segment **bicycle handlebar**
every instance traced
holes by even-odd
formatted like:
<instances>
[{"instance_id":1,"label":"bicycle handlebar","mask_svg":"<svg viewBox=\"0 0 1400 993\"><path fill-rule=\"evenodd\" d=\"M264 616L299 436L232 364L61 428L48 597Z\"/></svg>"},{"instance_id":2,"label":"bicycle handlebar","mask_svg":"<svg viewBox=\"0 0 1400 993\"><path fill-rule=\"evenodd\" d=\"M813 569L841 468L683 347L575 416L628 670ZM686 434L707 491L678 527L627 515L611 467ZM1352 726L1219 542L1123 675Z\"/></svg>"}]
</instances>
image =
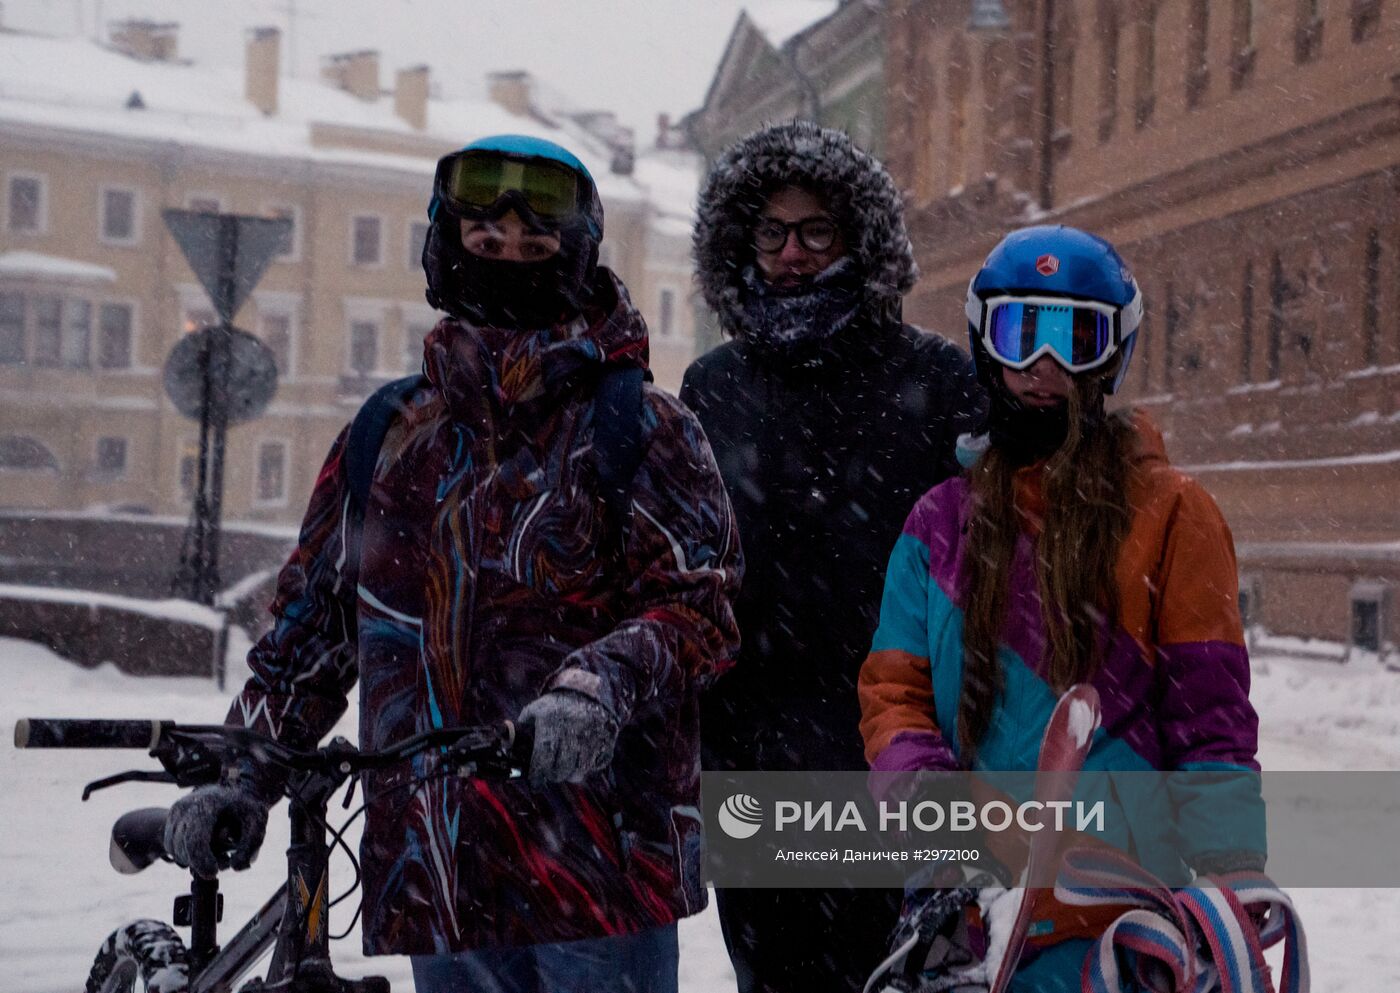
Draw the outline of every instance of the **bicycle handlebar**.
<instances>
[{"instance_id":1,"label":"bicycle handlebar","mask_svg":"<svg viewBox=\"0 0 1400 993\"><path fill-rule=\"evenodd\" d=\"M490 758L515 758L522 769L528 765L533 738L533 728L508 721L474 727L430 730L410 737L376 752L361 752L340 738L316 750L296 750L255 731L230 725L181 725L171 721L49 718L25 718L15 724L14 739L16 748L134 748L156 753L192 745L223 756L255 753L260 761L290 770L308 771L333 767L347 773L385 767L425 751L440 748L460 761Z\"/></svg>"},{"instance_id":2,"label":"bicycle handlebar","mask_svg":"<svg viewBox=\"0 0 1400 993\"><path fill-rule=\"evenodd\" d=\"M173 722L149 720L63 719L28 718L17 720L14 732L15 748L135 748L149 751L157 747L165 730L174 727Z\"/></svg>"}]
</instances>

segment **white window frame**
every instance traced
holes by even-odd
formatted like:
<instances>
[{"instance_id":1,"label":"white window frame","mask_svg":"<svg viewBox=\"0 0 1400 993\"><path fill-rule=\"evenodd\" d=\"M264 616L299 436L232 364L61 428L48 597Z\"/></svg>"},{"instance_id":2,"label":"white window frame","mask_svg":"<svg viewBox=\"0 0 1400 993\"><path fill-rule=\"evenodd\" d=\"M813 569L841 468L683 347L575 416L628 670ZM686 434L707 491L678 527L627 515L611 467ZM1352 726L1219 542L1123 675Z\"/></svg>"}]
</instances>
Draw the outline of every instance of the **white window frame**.
<instances>
[{"instance_id":1,"label":"white window frame","mask_svg":"<svg viewBox=\"0 0 1400 993\"><path fill-rule=\"evenodd\" d=\"M48 235L49 200L48 178L46 174L23 170L7 171L4 191L5 229L6 234L35 236ZM12 182L16 179L30 179L38 181L39 191L38 223L35 229L18 229L13 227L10 215L11 192Z\"/></svg>"},{"instance_id":2,"label":"white window frame","mask_svg":"<svg viewBox=\"0 0 1400 993\"><path fill-rule=\"evenodd\" d=\"M386 262L387 226L383 215L375 213L362 213L350 214L348 226L347 264L354 269L384 269ZM363 219L373 219L378 222L379 230L377 260L373 262L361 262L356 259L356 222Z\"/></svg>"},{"instance_id":3,"label":"white window frame","mask_svg":"<svg viewBox=\"0 0 1400 993\"><path fill-rule=\"evenodd\" d=\"M93 476L104 481L113 481L125 479L130 469L132 443L130 436L122 434L99 435L93 442ZM100 452L101 442L108 439L118 439L124 442L123 457L123 464L120 470L104 470L100 464Z\"/></svg>"},{"instance_id":4,"label":"white window frame","mask_svg":"<svg viewBox=\"0 0 1400 993\"><path fill-rule=\"evenodd\" d=\"M211 192L202 192L192 191L185 195L184 200L185 210L195 210L194 201L199 200L212 201L216 206L215 213L223 213L225 209L225 201L223 197Z\"/></svg>"},{"instance_id":5,"label":"white window frame","mask_svg":"<svg viewBox=\"0 0 1400 993\"><path fill-rule=\"evenodd\" d=\"M290 499L291 483L290 474L292 463L292 444L290 439L279 436L259 438L254 449L252 483L251 506L255 508L275 508L288 506ZM281 446L282 452L282 493L280 497L269 499L262 498L260 491L261 458L264 447L271 445Z\"/></svg>"},{"instance_id":6,"label":"white window frame","mask_svg":"<svg viewBox=\"0 0 1400 993\"><path fill-rule=\"evenodd\" d=\"M138 343L140 323L140 302L135 298L99 296L93 298L95 316L93 325L92 348L92 368L94 372L103 375L127 375L132 373L146 371L138 362ZM101 365L101 308L106 305L117 305L127 307L131 313L129 363L124 367L105 367Z\"/></svg>"},{"instance_id":7,"label":"white window frame","mask_svg":"<svg viewBox=\"0 0 1400 993\"><path fill-rule=\"evenodd\" d=\"M102 184L98 190L98 241L105 245L124 247L133 247L139 245L142 238L142 200L140 188L116 184ZM132 198L132 232L129 238L119 238L107 234L107 196L109 192L129 194Z\"/></svg>"},{"instance_id":8,"label":"white window frame","mask_svg":"<svg viewBox=\"0 0 1400 993\"><path fill-rule=\"evenodd\" d=\"M289 215L293 223L292 240L291 246L287 252L273 257L274 263L292 264L300 262L302 258L302 210L299 205L288 203L269 203L264 206L263 213L270 218L277 218L277 212L284 211Z\"/></svg>"},{"instance_id":9,"label":"white window frame","mask_svg":"<svg viewBox=\"0 0 1400 993\"><path fill-rule=\"evenodd\" d=\"M263 316L270 315L286 316L289 321L288 369L278 369L280 382L294 382L298 380L297 370L300 364L300 343L302 335L302 294L282 291L254 291L253 297L258 313L257 337L263 338Z\"/></svg>"}]
</instances>

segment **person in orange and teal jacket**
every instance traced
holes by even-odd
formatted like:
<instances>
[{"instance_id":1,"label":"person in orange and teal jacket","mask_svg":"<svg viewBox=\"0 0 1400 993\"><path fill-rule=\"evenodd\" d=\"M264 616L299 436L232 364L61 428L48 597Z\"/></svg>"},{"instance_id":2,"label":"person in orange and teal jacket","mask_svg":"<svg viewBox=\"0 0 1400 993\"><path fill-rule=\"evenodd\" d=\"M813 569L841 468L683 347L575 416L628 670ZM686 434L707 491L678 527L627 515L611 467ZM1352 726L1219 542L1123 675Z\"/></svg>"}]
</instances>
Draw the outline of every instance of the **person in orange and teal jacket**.
<instances>
[{"instance_id":1,"label":"person in orange and teal jacket","mask_svg":"<svg viewBox=\"0 0 1400 993\"><path fill-rule=\"evenodd\" d=\"M1107 241L1067 227L1035 227L1013 232L996 247L968 288L967 313L975 364L992 400L986 433L963 444L965 474L932 488L910 513L888 567L878 630L858 682L866 756L874 772L1035 769L1039 742L1058 694L1074 683L1089 681L1102 697L1103 720L1085 765L1086 770L1238 771L1247 785L1231 809L1245 843L1212 850L1210 832L1182 837L1179 825L1209 821L1221 800L1204 777L1177 777L1133 801L1111 841L1175 886L1198 874L1264 869L1263 807L1257 793L1257 716L1249 700L1249 667L1238 607L1236 562L1230 528L1202 486L1168 464L1162 438L1144 413L1105 413L1105 398L1123 383L1142 318L1142 295L1126 264ZM1050 891L1037 891L1032 939L1011 986L1012 991L1078 990L1084 954L1110 920L1057 902Z\"/></svg>"}]
</instances>

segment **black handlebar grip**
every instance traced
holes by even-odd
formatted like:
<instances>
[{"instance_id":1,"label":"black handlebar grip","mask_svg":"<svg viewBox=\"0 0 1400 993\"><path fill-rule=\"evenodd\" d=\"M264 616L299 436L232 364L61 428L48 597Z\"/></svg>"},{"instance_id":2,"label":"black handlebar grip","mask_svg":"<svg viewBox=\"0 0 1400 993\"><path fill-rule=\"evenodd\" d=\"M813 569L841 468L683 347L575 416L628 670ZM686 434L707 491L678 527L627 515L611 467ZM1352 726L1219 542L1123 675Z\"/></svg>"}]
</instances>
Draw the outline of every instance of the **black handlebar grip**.
<instances>
[{"instance_id":1,"label":"black handlebar grip","mask_svg":"<svg viewBox=\"0 0 1400 993\"><path fill-rule=\"evenodd\" d=\"M150 720L57 719L27 718L16 721L14 736L15 748L134 748L151 751L158 745L166 721Z\"/></svg>"},{"instance_id":2,"label":"black handlebar grip","mask_svg":"<svg viewBox=\"0 0 1400 993\"><path fill-rule=\"evenodd\" d=\"M225 814L218 817L210 842L211 849L221 864L231 856L239 846L242 834L240 823L236 817Z\"/></svg>"},{"instance_id":3,"label":"black handlebar grip","mask_svg":"<svg viewBox=\"0 0 1400 993\"><path fill-rule=\"evenodd\" d=\"M512 737L509 751L512 760L521 770L528 771L532 757L535 731L533 723L526 723L512 722Z\"/></svg>"}]
</instances>

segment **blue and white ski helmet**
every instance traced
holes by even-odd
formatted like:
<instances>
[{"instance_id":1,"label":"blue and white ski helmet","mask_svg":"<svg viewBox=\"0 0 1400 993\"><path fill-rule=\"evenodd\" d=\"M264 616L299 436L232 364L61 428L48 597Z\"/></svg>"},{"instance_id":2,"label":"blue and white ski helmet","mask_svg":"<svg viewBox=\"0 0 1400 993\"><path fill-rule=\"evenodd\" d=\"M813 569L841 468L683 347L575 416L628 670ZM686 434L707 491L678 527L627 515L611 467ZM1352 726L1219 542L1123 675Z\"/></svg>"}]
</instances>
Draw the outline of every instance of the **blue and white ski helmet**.
<instances>
[{"instance_id":1,"label":"blue and white ski helmet","mask_svg":"<svg viewBox=\"0 0 1400 993\"><path fill-rule=\"evenodd\" d=\"M1115 308L1114 346L1121 356L1103 390L1109 394L1117 392L1125 378L1143 316L1142 292L1126 263L1109 242L1095 235L1064 225L1027 227L1010 233L994 248L968 286L965 308L973 357L983 381L992 375L986 367L993 362L980 338L986 314L985 300L998 295L1056 297L1107 304Z\"/></svg>"}]
</instances>

